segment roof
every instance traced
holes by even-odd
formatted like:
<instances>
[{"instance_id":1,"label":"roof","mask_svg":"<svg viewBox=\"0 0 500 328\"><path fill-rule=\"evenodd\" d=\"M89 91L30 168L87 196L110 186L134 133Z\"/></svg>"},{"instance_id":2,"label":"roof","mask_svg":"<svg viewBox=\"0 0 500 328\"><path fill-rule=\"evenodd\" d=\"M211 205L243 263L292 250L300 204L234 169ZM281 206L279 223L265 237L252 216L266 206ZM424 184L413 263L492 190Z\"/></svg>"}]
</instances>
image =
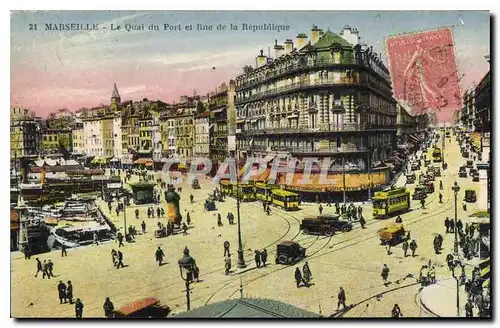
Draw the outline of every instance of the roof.
<instances>
[{"instance_id":1,"label":"roof","mask_svg":"<svg viewBox=\"0 0 500 328\"><path fill-rule=\"evenodd\" d=\"M129 315L141 310L152 305L159 303L159 301L157 298L149 297L150 298L145 298L140 300L129 303L123 306L117 310L118 313L124 315Z\"/></svg>"},{"instance_id":2,"label":"roof","mask_svg":"<svg viewBox=\"0 0 500 328\"><path fill-rule=\"evenodd\" d=\"M309 312L288 304L273 300L256 298L257 299L242 298L240 299L233 299L211 304L189 311L176 315L175 318L320 318L319 314Z\"/></svg>"},{"instance_id":3,"label":"roof","mask_svg":"<svg viewBox=\"0 0 500 328\"><path fill-rule=\"evenodd\" d=\"M340 36L328 30L328 31L324 33L322 37L320 37L318 41L312 46L317 49L319 48L330 47L332 44L337 43L345 47L353 47L350 43Z\"/></svg>"},{"instance_id":4,"label":"roof","mask_svg":"<svg viewBox=\"0 0 500 328\"><path fill-rule=\"evenodd\" d=\"M114 84L113 90L112 92L112 96L110 97L115 98L120 98L120 96L115 82Z\"/></svg>"}]
</instances>

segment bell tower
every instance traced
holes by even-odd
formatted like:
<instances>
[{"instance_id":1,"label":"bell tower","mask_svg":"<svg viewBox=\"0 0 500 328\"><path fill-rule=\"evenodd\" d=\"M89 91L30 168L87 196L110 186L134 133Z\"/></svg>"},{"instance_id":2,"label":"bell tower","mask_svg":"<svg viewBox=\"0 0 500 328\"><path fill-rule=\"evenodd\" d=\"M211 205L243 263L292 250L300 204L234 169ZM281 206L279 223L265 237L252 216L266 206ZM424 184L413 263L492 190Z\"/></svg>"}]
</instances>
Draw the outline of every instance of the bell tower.
<instances>
[{"instance_id":1,"label":"bell tower","mask_svg":"<svg viewBox=\"0 0 500 328\"><path fill-rule=\"evenodd\" d=\"M117 105L121 103L121 98L118 91L116 84L115 82L114 85L111 97L111 105Z\"/></svg>"}]
</instances>

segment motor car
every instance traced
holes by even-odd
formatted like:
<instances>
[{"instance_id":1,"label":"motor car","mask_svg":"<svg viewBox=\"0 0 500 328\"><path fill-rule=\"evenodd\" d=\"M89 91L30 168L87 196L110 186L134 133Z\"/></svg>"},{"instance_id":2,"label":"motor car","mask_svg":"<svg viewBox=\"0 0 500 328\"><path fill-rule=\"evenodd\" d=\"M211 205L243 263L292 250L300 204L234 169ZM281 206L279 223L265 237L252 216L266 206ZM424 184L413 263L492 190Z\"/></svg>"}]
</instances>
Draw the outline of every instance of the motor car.
<instances>
[{"instance_id":1,"label":"motor car","mask_svg":"<svg viewBox=\"0 0 500 328\"><path fill-rule=\"evenodd\" d=\"M475 190L471 189L466 189L465 192L464 201L468 203L475 203L477 199L477 195Z\"/></svg>"},{"instance_id":2,"label":"motor car","mask_svg":"<svg viewBox=\"0 0 500 328\"><path fill-rule=\"evenodd\" d=\"M469 156L469 152L467 151L463 151L462 154L463 159L464 158L468 158Z\"/></svg>"},{"instance_id":3,"label":"motor car","mask_svg":"<svg viewBox=\"0 0 500 328\"><path fill-rule=\"evenodd\" d=\"M475 182L479 182L480 178L479 173L477 172L473 174L472 181Z\"/></svg>"},{"instance_id":4,"label":"motor car","mask_svg":"<svg viewBox=\"0 0 500 328\"><path fill-rule=\"evenodd\" d=\"M411 166L411 170L414 171L419 170L421 166L420 161L417 161L413 162Z\"/></svg>"},{"instance_id":5,"label":"motor car","mask_svg":"<svg viewBox=\"0 0 500 328\"><path fill-rule=\"evenodd\" d=\"M489 170L490 164L489 166L489 162L481 162L476 164L476 169L479 170Z\"/></svg>"},{"instance_id":6,"label":"motor car","mask_svg":"<svg viewBox=\"0 0 500 328\"><path fill-rule=\"evenodd\" d=\"M414 172L407 174L406 177L406 182L407 184L411 184L415 183L416 179L416 176Z\"/></svg>"},{"instance_id":7,"label":"motor car","mask_svg":"<svg viewBox=\"0 0 500 328\"><path fill-rule=\"evenodd\" d=\"M473 177L475 173L478 173L477 169L471 168L469 171L469 176Z\"/></svg>"},{"instance_id":8,"label":"motor car","mask_svg":"<svg viewBox=\"0 0 500 328\"><path fill-rule=\"evenodd\" d=\"M458 172L459 177L464 178L468 177L467 176L467 170L465 166L461 166L459 169L459 174Z\"/></svg>"},{"instance_id":9,"label":"motor car","mask_svg":"<svg viewBox=\"0 0 500 328\"><path fill-rule=\"evenodd\" d=\"M405 239L406 235L403 224L399 223L392 223L387 226L379 230L378 233L380 240L382 245L394 245L399 243Z\"/></svg>"},{"instance_id":10,"label":"motor car","mask_svg":"<svg viewBox=\"0 0 500 328\"><path fill-rule=\"evenodd\" d=\"M198 179L193 179L192 184L192 188L195 189L199 189L201 188L199 183Z\"/></svg>"},{"instance_id":11,"label":"motor car","mask_svg":"<svg viewBox=\"0 0 500 328\"><path fill-rule=\"evenodd\" d=\"M429 181L424 184L427 188L427 193L433 193L435 190L434 183L430 181Z\"/></svg>"},{"instance_id":12,"label":"motor car","mask_svg":"<svg viewBox=\"0 0 500 328\"><path fill-rule=\"evenodd\" d=\"M427 196L427 187L424 185L420 185L416 187L412 197L413 200L418 200L425 199Z\"/></svg>"},{"instance_id":13,"label":"motor car","mask_svg":"<svg viewBox=\"0 0 500 328\"><path fill-rule=\"evenodd\" d=\"M468 168L473 168L474 164L473 166L473 160L468 160L467 159L466 164L465 166Z\"/></svg>"},{"instance_id":14,"label":"motor car","mask_svg":"<svg viewBox=\"0 0 500 328\"><path fill-rule=\"evenodd\" d=\"M300 226L300 230L305 234L318 234L325 235L329 237L333 235L337 231L341 231L346 232L352 230L352 224L345 220L340 219L338 215L322 215L314 217L305 217L302 221Z\"/></svg>"},{"instance_id":15,"label":"motor car","mask_svg":"<svg viewBox=\"0 0 500 328\"><path fill-rule=\"evenodd\" d=\"M306 249L300 246L297 242L291 241L282 241L277 244L276 258L275 259L276 264L282 264L289 265L294 264L298 262L303 258L304 258L306 253Z\"/></svg>"}]
</instances>

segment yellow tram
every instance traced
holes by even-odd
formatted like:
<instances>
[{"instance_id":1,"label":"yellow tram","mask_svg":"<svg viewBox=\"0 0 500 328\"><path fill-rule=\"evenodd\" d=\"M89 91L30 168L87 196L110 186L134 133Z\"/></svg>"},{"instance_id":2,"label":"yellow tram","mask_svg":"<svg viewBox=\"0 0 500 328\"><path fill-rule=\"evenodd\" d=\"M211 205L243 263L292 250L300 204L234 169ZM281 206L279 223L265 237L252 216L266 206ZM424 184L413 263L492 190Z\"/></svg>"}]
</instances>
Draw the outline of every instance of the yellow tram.
<instances>
[{"instance_id":1,"label":"yellow tram","mask_svg":"<svg viewBox=\"0 0 500 328\"><path fill-rule=\"evenodd\" d=\"M295 193L281 189L272 189L271 192L272 199L271 203L286 210L298 210L299 208L299 195Z\"/></svg>"},{"instance_id":2,"label":"yellow tram","mask_svg":"<svg viewBox=\"0 0 500 328\"><path fill-rule=\"evenodd\" d=\"M234 196L236 192L236 185L230 182L232 181L228 180L220 180L220 189L221 193L225 196Z\"/></svg>"},{"instance_id":3,"label":"yellow tram","mask_svg":"<svg viewBox=\"0 0 500 328\"><path fill-rule=\"evenodd\" d=\"M442 156L441 149L436 147L435 147L432 152L432 156L433 162L441 162L442 158Z\"/></svg>"},{"instance_id":4,"label":"yellow tram","mask_svg":"<svg viewBox=\"0 0 500 328\"><path fill-rule=\"evenodd\" d=\"M256 182L255 187L255 195L256 199L265 202L271 202L272 200L272 192L273 188L277 188L272 185L268 185L264 183L260 182Z\"/></svg>"},{"instance_id":5,"label":"yellow tram","mask_svg":"<svg viewBox=\"0 0 500 328\"><path fill-rule=\"evenodd\" d=\"M241 183L241 184L234 183L229 180L221 180L220 185L221 191L224 195L229 196L236 198L239 193L240 201L255 201L255 195L254 186L251 184L245 184Z\"/></svg>"},{"instance_id":6,"label":"yellow tram","mask_svg":"<svg viewBox=\"0 0 500 328\"><path fill-rule=\"evenodd\" d=\"M251 184L238 184L238 190L239 196L241 201L254 201L255 199L255 195L254 186Z\"/></svg>"},{"instance_id":7,"label":"yellow tram","mask_svg":"<svg viewBox=\"0 0 500 328\"><path fill-rule=\"evenodd\" d=\"M376 192L372 198L373 204L373 218L384 218L388 217L397 213L407 212L410 207L410 192L405 188L395 188L384 191Z\"/></svg>"}]
</instances>

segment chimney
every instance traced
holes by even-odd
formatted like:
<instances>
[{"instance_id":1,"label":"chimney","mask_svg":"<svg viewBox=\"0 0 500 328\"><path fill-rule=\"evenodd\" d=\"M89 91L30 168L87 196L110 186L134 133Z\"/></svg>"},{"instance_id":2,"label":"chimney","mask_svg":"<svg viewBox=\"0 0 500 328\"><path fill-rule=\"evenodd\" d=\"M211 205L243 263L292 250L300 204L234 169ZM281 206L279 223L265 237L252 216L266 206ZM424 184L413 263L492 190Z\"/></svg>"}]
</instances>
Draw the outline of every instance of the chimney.
<instances>
[{"instance_id":1,"label":"chimney","mask_svg":"<svg viewBox=\"0 0 500 328\"><path fill-rule=\"evenodd\" d=\"M347 42L352 43L351 35L351 31L352 31L351 27L348 26L350 25L345 25L344 29L340 32L340 36L346 40Z\"/></svg>"},{"instance_id":2,"label":"chimney","mask_svg":"<svg viewBox=\"0 0 500 328\"><path fill-rule=\"evenodd\" d=\"M279 45L277 42L277 40L275 40L274 50L275 52L275 59L276 59L284 54L284 49L283 45Z\"/></svg>"},{"instance_id":3,"label":"chimney","mask_svg":"<svg viewBox=\"0 0 500 328\"><path fill-rule=\"evenodd\" d=\"M267 57L264 55L263 54L263 50L260 50L260 54L261 55L257 56L257 68L261 67L262 66L266 65L267 61Z\"/></svg>"},{"instance_id":4,"label":"chimney","mask_svg":"<svg viewBox=\"0 0 500 328\"><path fill-rule=\"evenodd\" d=\"M359 44L360 40L359 35L359 31L357 29L353 29L351 32L351 43L352 45L356 45Z\"/></svg>"},{"instance_id":5,"label":"chimney","mask_svg":"<svg viewBox=\"0 0 500 328\"><path fill-rule=\"evenodd\" d=\"M293 41L291 39L287 39L284 44L285 52L285 54L291 53L293 50Z\"/></svg>"},{"instance_id":6,"label":"chimney","mask_svg":"<svg viewBox=\"0 0 500 328\"><path fill-rule=\"evenodd\" d=\"M313 45L318 41L320 37L321 29L317 29L319 28L315 25L313 25L313 27L311 31L311 44Z\"/></svg>"},{"instance_id":7,"label":"chimney","mask_svg":"<svg viewBox=\"0 0 500 328\"><path fill-rule=\"evenodd\" d=\"M300 49L304 47L307 43L307 35L303 33L301 33L297 35L297 49Z\"/></svg>"}]
</instances>

